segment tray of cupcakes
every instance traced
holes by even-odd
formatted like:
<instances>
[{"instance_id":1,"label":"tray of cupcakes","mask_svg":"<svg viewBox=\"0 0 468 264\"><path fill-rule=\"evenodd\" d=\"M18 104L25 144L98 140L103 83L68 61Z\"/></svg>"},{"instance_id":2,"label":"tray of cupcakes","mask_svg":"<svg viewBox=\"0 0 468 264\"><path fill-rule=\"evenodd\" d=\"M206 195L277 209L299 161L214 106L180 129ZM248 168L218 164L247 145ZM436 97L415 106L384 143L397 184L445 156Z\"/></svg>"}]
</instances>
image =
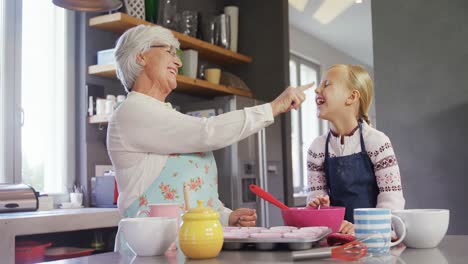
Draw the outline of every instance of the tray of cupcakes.
<instances>
[{"instance_id":1,"label":"tray of cupcakes","mask_svg":"<svg viewBox=\"0 0 468 264\"><path fill-rule=\"evenodd\" d=\"M260 227L224 227L224 241L223 248L227 250L237 250L250 248L254 248L260 250L271 250L281 248L292 250L303 250L310 249L329 234L333 231L329 227L324 226L308 227L299 228L291 226L275 226L270 228Z\"/></svg>"}]
</instances>

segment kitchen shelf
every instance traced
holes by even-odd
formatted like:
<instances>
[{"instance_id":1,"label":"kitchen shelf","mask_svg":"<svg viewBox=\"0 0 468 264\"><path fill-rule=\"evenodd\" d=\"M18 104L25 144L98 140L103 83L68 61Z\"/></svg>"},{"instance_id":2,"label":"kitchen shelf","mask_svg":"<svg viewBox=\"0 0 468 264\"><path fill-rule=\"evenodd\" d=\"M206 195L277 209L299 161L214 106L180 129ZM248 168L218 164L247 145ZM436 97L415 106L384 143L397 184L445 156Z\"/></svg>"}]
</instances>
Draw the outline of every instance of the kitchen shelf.
<instances>
[{"instance_id":1,"label":"kitchen shelf","mask_svg":"<svg viewBox=\"0 0 468 264\"><path fill-rule=\"evenodd\" d=\"M175 31L171 31L179 41L182 49L193 49L197 50L200 58L220 64L231 64L248 63L252 62L252 58L223 48L184 34ZM89 23L90 27L93 27L109 31L120 34L128 29L138 25L155 25L142 19L136 18L124 13L119 12L111 14L99 16L90 19Z\"/></svg>"},{"instance_id":2,"label":"kitchen shelf","mask_svg":"<svg viewBox=\"0 0 468 264\"><path fill-rule=\"evenodd\" d=\"M89 117L89 123L92 124L104 124L108 123L108 116L101 116L96 115Z\"/></svg>"},{"instance_id":3,"label":"kitchen shelf","mask_svg":"<svg viewBox=\"0 0 468 264\"><path fill-rule=\"evenodd\" d=\"M233 95L238 95L246 97L253 97L253 94L249 91L242 89L227 86L223 85L214 84L204 80L191 78L183 75L177 75L177 83L178 85L176 91L188 93L205 96ZM116 78L116 70L114 64L108 64L104 65L93 65L89 66L88 71L89 74L103 77L112 78Z\"/></svg>"}]
</instances>

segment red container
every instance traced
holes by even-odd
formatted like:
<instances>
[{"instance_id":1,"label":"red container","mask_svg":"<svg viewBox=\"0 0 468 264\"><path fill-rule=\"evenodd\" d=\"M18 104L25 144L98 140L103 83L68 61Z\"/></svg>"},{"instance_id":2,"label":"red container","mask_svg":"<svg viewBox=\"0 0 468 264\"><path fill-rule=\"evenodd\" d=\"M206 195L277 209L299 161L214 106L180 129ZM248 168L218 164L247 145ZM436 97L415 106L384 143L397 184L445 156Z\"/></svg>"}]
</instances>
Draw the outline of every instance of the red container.
<instances>
[{"instance_id":1,"label":"red container","mask_svg":"<svg viewBox=\"0 0 468 264\"><path fill-rule=\"evenodd\" d=\"M331 228L333 232L338 232L342 222L344 219L345 207L333 207L322 207L319 209L312 207L300 207L285 209L281 210L283 219L286 225L290 226L301 227L326 226Z\"/></svg>"},{"instance_id":2,"label":"red container","mask_svg":"<svg viewBox=\"0 0 468 264\"><path fill-rule=\"evenodd\" d=\"M27 264L32 263L43 262L44 260L45 249L53 244L49 242L22 241L15 243L15 263L20 264Z\"/></svg>"}]
</instances>

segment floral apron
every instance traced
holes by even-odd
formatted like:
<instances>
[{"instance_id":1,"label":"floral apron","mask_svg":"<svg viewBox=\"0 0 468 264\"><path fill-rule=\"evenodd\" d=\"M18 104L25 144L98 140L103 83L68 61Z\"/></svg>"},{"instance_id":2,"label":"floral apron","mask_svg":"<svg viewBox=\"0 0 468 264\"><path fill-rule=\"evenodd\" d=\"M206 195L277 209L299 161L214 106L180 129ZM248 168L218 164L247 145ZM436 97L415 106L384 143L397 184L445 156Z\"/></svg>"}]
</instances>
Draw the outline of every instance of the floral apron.
<instances>
[{"instance_id":1,"label":"floral apron","mask_svg":"<svg viewBox=\"0 0 468 264\"><path fill-rule=\"evenodd\" d=\"M145 192L140 195L138 199L134 201L124 213L124 218L135 217L146 217L144 214L137 216L137 213L142 210L148 210L148 204L163 203L177 203L184 204L183 189L185 182L189 187L190 208L196 207L196 200L203 200L205 206L211 207L215 210L219 212L223 209L223 205L218 198L218 192L217 169L215 160L212 152L204 153L180 154L170 154L166 163L160 174L148 188ZM115 250L129 255L133 254L129 248L122 233L118 231Z\"/></svg>"}]
</instances>

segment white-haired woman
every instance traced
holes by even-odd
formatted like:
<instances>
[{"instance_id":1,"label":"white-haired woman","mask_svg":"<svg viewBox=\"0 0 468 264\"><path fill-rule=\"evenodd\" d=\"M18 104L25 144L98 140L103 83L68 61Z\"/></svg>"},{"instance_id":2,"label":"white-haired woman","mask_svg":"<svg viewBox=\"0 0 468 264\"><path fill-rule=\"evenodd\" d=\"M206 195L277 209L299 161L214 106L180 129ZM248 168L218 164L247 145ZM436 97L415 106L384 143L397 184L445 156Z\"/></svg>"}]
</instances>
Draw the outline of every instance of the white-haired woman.
<instances>
[{"instance_id":1,"label":"white-haired woman","mask_svg":"<svg viewBox=\"0 0 468 264\"><path fill-rule=\"evenodd\" d=\"M138 211L153 203L183 203L183 186L188 183L191 206L195 205L195 200L203 200L207 206L211 206L220 213L220 220L223 225L254 226L257 217L254 209L242 208L232 211L224 206L218 199L217 184L217 167L211 151L225 147L255 133L274 122L274 117L293 108L297 109L305 99L304 90L310 88L313 84L297 88L289 87L278 97L273 102L223 114L208 119L192 117L175 111L165 99L177 86L176 78L178 69L183 65L175 53L180 44L170 31L161 27L140 25L125 32L117 41L115 53L117 74L129 95L114 113L109 123L107 142L108 151L115 169L119 192L118 207L122 217L135 217Z\"/></svg>"}]
</instances>

